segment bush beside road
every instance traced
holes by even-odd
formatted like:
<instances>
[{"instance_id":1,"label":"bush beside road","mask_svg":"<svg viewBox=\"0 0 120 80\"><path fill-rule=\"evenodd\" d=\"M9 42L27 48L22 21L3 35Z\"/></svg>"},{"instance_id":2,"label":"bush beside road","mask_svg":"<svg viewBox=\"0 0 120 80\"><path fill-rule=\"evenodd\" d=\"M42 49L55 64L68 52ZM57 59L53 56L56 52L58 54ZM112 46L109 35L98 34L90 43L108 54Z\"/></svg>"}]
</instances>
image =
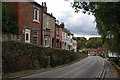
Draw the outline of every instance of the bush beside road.
<instances>
[{"instance_id":1,"label":"bush beside road","mask_svg":"<svg viewBox=\"0 0 120 80\"><path fill-rule=\"evenodd\" d=\"M60 49L47 48L36 45L24 43L12 41L5 41L3 42L2 43L2 61L3 65L2 63L3 69L3 75L6 74L14 72L16 72L28 70L32 70L44 68L54 67L62 65L67 64L76 60L81 59L86 57L86 55L82 53L77 53L70 51L68 51Z\"/></svg>"}]
</instances>

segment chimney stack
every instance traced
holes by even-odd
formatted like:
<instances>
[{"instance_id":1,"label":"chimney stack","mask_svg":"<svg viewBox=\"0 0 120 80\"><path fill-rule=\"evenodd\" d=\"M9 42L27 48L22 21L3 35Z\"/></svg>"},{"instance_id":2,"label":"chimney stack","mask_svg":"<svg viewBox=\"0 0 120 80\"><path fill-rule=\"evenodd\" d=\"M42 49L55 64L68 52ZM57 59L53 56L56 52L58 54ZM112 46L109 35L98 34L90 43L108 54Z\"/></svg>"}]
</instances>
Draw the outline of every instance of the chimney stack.
<instances>
[{"instance_id":1,"label":"chimney stack","mask_svg":"<svg viewBox=\"0 0 120 80\"><path fill-rule=\"evenodd\" d=\"M61 28L64 28L64 24L63 21L60 25Z\"/></svg>"},{"instance_id":2,"label":"chimney stack","mask_svg":"<svg viewBox=\"0 0 120 80\"><path fill-rule=\"evenodd\" d=\"M56 20L56 24L60 25L59 24L59 20Z\"/></svg>"},{"instance_id":3,"label":"chimney stack","mask_svg":"<svg viewBox=\"0 0 120 80\"><path fill-rule=\"evenodd\" d=\"M53 13L50 14L53 16Z\"/></svg>"},{"instance_id":4,"label":"chimney stack","mask_svg":"<svg viewBox=\"0 0 120 80\"><path fill-rule=\"evenodd\" d=\"M47 9L46 2L42 2L43 10L45 12L47 12Z\"/></svg>"}]
</instances>

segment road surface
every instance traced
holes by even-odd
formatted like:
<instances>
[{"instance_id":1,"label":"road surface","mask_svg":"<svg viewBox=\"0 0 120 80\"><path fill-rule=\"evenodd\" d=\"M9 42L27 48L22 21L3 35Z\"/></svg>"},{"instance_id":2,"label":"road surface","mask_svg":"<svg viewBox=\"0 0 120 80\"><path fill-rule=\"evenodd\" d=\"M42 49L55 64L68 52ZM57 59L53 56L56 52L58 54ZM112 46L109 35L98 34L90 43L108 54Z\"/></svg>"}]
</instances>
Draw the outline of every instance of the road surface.
<instances>
[{"instance_id":1,"label":"road surface","mask_svg":"<svg viewBox=\"0 0 120 80\"><path fill-rule=\"evenodd\" d=\"M22 78L96 78L97 75L100 71L102 67L103 69L103 63L104 61L101 57L97 56L90 56L78 62L68 66L64 67L49 71L36 74L24 77Z\"/></svg>"}]
</instances>

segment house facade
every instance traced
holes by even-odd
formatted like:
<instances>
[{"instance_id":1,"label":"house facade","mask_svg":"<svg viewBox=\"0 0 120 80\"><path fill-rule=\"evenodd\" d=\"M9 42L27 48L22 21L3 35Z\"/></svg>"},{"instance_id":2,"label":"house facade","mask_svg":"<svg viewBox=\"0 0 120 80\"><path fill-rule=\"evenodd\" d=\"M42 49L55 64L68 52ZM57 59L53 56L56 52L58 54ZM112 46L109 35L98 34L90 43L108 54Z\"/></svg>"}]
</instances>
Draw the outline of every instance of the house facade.
<instances>
[{"instance_id":1,"label":"house facade","mask_svg":"<svg viewBox=\"0 0 120 80\"><path fill-rule=\"evenodd\" d=\"M56 21L55 28L55 48L62 48L62 22L60 25L58 21Z\"/></svg>"},{"instance_id":2,"label":"house facade","mask_svg":"<svg viewBox=\"0 0 120 80\"><path fill-rule=\"evenodd\" d=\"M63 27L62 28L62 49L68 50L71 51L77 52L77 41L73 36L73 35L70 31Z\"/></svg>"},{"instance_id":3,"label":"house facade","mask_svg":"<svg viewBox=\"0 0 120 80\"><path fill-rule=\"evenodd\" d=\"M71 34L71 32L65 28L63 26L62 33L62 49L68 50L72 50L72 40L73 34Z\"/></svg>"},{"instance_id":4,"label":"house facade","mask_svg":"<svg viewBox=\"0 0 120 80\"><path fill-rule=\"evenodd\" d=\"M77 52L77 41L73 36L73 51L76 52Z\"/></svg>"},{"instance_id":5,"label":"house facade","mask_svg":"<svg viewBox=\"0 0 120 80\"><path fill-rule=\"evenodd\" d=\"M11 9L13 11L14 17L17 22L18 28L18 37L19 41L27 43L30 43L43 46L44 47L57 48L61 48L63 49L72 51L72 50L76 51L76 46L75 48L76 42L74 39L73 41L73 35L70 31L65 28L64 29L64 24L63 22L60 24L56 22L56 18L51 14L47 13L47 7L45 2L43 3L42 1L42 5L41 5L36 2L5 2L2 4L7 4Z\"/></svg>"},{"instance_id":6,"label":"house facade","mask_svg":"<svg viewBox=\"0 0 120 80\"><path fill-rule=\"evenodd\" d=\"M43 12L43 20L42 33L42 37L43 47L52 47L50 48L54 47L55 39L55 17L53 17L53 15L46 12Z\"/></svg>"},{"instance_id":7,"label":"house facade","mask_svg":"<svg viewBox=\"0 0 120 80\"><path fill-rule=\"evenodd\" d=\"M68 35L67 30L68 29L64 28L62 30L62 49L68 50L67 49L67 37Z\"/></svg>"},{"instance_id":8,"label":"house facade","mask_svg":"<svg viewBox=\"0 0 120 80\"><path fill-rule=\"evenodd\" d=\"M73 49L73 35L68 29L67 31L67 35L68 33L67 38L67 50L68 50L72 51Z\"/></svg>"},{"instance_id":9,"label":"house facade","mask_svg":"<svg viewBox=\"0 0 120 80\"><path fill-rule=\"evenodd\" d=\"M41 25L42 21L42 17L43 9L44 7L35 2L7 2L9 3L4 3L7 4L13 11L13 13L16 20L17 21L18 29L19 40L23 42L36 44L40 45L42 44L41 37L42 36L41 33L42 23Z\"/></svg>"}]
</instances>

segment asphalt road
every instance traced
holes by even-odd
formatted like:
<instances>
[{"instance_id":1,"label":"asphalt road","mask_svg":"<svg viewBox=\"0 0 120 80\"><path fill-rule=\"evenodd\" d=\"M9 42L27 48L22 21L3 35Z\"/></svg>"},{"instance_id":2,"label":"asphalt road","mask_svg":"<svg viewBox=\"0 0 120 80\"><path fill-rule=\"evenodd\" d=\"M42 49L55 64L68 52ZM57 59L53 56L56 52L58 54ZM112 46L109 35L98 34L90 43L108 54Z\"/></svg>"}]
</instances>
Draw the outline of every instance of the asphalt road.
<instances>
[{"instance_id":1,"label":"asphalt road","mask_svg":"<svg viewBox=\"0 0 120 80\"><path fill-rule=\"evenodd\" d=\"M90 56L78 62L68 66L64 67L49 71L36 74L24 77L22 78L95 78L100 71L102 67L103 69L103 59L101 57L95 56Z\"/></svg>"}]
</instances>

